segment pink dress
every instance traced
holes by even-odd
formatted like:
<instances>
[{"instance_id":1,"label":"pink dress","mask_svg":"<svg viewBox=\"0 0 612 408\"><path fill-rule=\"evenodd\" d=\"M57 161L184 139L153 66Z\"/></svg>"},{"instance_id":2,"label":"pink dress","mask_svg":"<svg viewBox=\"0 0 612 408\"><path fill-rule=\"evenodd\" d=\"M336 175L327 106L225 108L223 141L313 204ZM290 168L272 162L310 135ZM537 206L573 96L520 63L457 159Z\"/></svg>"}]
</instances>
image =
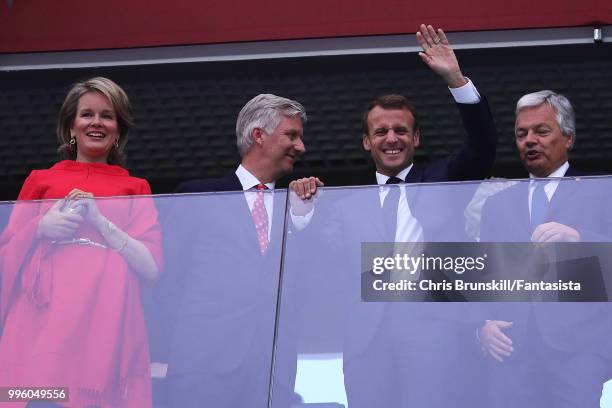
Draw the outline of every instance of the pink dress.
<instances>
[{"instance_id":1,"label":"pink dress","mask_svg":"<svg viewBox=\"0 0 612 408\"><path fill-rule=\"evenodd\" d=\"M69 387L69 401L61 404L72 408L93 405L101 407L151 407L151 386L149 352L145 325L140 300L141 280L116 251L96 245L54 244L48 238L35 238L39 221L55 201L16 202L8 226L0 238L0 319L4 327L0 345L0 384L4 386ZM74 188L93 193L95 197L116 196L150 195L150 188L146 180L133 177L124 169L118 166L61 161L48 170L33 171L24 184L18 200L60 199L64 197ZM100 212L122 230L146 246L161 269L162 264L161 233L155 208L150 197L96 199ZM105 245L106 241L96 229L84 222L74 236Z\"/></svg>"}]
</instances>

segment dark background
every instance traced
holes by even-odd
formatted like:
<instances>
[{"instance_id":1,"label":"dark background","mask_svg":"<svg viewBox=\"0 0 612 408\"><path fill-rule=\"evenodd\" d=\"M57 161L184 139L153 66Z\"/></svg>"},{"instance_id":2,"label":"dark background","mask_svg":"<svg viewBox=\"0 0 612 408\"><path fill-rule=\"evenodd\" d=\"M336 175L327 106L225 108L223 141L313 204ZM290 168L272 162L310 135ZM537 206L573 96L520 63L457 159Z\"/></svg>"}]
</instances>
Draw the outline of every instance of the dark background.
<instances>
[{"instance_id":1,"label":"dark background","mask_svg":"<svg viewBox=\"0 0 612 408\"><path fill-rule=\"evenodd\" d=\"M463 129L451 96L441 79L427 69L416 53L404 53L179 64L0 72L0 200L15 200L22 182L31 170L50 167L57 159L55 129L57 113L68 89L76 81L98 75L108 76L123 86L132 101L136 122L127 147L128 167L132 174L149 179L154 193L170 193L180 180L221 175L233 171L239 160L235 143L235 119L241 107L257 93L273 93L295 99L304 104L309 119L305 129L306 154L297 164L292 178L304 175L319 175L328 185L363 184L373 168L361 145L361 113L371 99L384 93L402 93L414 102L421 117L421 146L417 152L416 162L444 157L463 142ZM489 100L499 132L499 144L494 177L525 177L513 143L514 107L520 95L543 89L553 89L568 96L577 111L577 143L570 160L576 165L601 172L612 172L612 162L608 159L612 145L612 44L580 45L468 50L457 51L463 71Z\"/></svg>"}]
</instances>

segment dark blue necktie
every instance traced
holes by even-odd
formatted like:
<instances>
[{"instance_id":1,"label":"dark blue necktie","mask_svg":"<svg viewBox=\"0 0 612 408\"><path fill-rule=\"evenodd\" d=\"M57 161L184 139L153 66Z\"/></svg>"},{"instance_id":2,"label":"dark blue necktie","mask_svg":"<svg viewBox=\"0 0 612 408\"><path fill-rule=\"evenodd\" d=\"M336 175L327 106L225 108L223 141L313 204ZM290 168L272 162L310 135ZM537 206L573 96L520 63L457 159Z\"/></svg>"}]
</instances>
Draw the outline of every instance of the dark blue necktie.
<instances>
[{"instance_id":1,"label":"dark blue necktie","mask_svg":"<svg viewBox=\"0 0 612 408\"><path fill-rule=\"evenodd\" d=\"M536 186L533 192L531 206L531 225L533 229L545 222L547 216L548 208L549 204L548 199L544 190L545 182L537 182Z\"/></svg>"},{"instance_id":2,"label":"dark blue necktie","mask_svg":"<svg viewBox=\"0 0 612 408\"><path fill-rule=\"evenodd\" d=\"M397 215L400 193L399 186L389 186L388 189L389 190L384 200L382 209L386 232L387 232L387 242L394 242L396 233L397 223ZM387 185L403 183L403 181L396 177L390 177L386 183Z\"/></svg>"}]
</instances>

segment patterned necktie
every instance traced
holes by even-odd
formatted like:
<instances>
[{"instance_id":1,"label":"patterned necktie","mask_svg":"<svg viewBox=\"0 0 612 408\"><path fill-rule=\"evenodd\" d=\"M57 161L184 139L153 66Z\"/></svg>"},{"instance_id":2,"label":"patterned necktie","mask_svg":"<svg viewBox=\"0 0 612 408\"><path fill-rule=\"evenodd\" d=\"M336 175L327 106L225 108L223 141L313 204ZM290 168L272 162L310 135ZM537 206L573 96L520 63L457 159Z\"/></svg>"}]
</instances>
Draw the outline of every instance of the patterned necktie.
<instances>
[{"instance_id":1,"label":"patterned necktie","mask_svg":"<svg viewBox=\"0 0 612 408\"><path fill-rule=\"evenodd\" d=\"M394 242L397 228L397 215L400 192L398 186L388 187L388 192L384 200L382 209L385 226L387 233L387 242ZM396 177L390 177L386 183L387 185L403 183L403 181Z\"/></svg>"},{"instance_id":2,"label":"patterned necktie","mask_svg":"<svg viewBox=\"0 0 612 408\"><path fill-rule=\"evenodd\" d=\"M549 204L548 199L544 190L546 183L542 182L537 182L536 186L533 192L532 198L531 209L531 223L532 229L534 229L541 224L545 222L548 210L548 206Z\"/></svg>"},{"instance_id":3,"label":"patterned necktie","mask_svg":"<svg viewBox=\"0 0 612 408\"><path fill-rule=\"evenodd\" d=\"M262 255L266 253L269 245L268 232L268 228L269 222L267 213L264 202L264 190L268 189L266 185L262 184L258 184L255 188L257 189L256 196L252 209L252 217L255 227L260 249Z\"/></svg>"}]
</instances>

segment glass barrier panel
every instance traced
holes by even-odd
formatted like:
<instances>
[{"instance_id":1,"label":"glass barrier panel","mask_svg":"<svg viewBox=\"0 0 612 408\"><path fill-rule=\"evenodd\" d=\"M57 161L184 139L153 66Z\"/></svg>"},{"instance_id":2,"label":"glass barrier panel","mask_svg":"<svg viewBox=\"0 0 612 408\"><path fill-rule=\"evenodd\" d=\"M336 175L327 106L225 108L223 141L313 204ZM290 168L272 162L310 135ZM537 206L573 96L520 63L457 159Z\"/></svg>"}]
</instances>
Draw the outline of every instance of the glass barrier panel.
<instances>
[{"instance_id":1,"label":"glass barrier panel","mask_svg":"<svg viewBox=\"0 0 612 408\"><path fill-rule=\"evenodd\" d=\"M3 205L0 215L9 220L3 232L0 251L2 324L4 329L0 341L0 387L19 387L28 400L44 399L36 387L43 387L45 392L63 392L64 399L53 393L51 401L65 407L104 406L112 407L235 406L267 407L268 403L282 243L284 234L286 192L227 193L148 197L102 198L93 200L22 202ZM254 216L249 204L257 210Z\"/></svg>"},{"instance_id":2,"label":"glass barrier panel","mask_svg":"<svg viewBox=\"0 0 612 408\"><path fill-rule=\"evenodd\" d=\"M0 203L0 399L6 406L44 399L59 406L166 407L370 407L423 406L432 407L561 406L593 406L610 401L609 392L602 393L602 384L610 378L612 319L610 307L612 258L612 177L585 177L576 179L522 180L333 188L322 188L315 199L305 203L285 191L221 193Z\"/></svg>"},{"instance_id":3,"label":"glass barrier panel","mask_svg":"<svg viewBox=\"0 0 612 408\"><path fill-rule=\"evenodd\" d=\"M599 404L603 383L611 376L608 369L612 352L607 340L612 332L612 309L609 305L612 227L612 178L603 177L533 181L521 180L334 188L324 188L308 203L291 196L287 239L282 272L282 292L275 357L275 369L296 358L283 350L283 343L298 345L295 391L301 398L292 406L369 406L490 407L513 401L510 406L544 406L553 401L576 400L576 406ZM272 407L288 406L275 392L277 382L289 383L281 368L274 370ZM286 341L283 333L292 333Z\"/></svg>"}]
</instances>

